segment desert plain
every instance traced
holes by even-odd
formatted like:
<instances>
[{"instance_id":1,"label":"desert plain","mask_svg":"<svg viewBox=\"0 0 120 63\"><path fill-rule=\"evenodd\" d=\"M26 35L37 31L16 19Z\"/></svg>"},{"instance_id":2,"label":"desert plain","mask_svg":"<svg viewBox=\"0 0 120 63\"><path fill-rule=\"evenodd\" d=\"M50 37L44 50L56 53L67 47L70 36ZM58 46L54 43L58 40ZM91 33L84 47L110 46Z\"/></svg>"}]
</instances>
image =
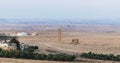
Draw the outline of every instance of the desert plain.
<instances>
[{"instance_id":1,"label":"desert plain","mask_svg":"<svg viewBox=\"0 0 120 63\"><path fill-rule=\"evenodd\" d=\"M77 31L73 29L74 30L68 30L70 31L64 30L62 30L62 41L60 42L58 41L57 30L57 29L48 30L40 31L42 30L32 31L30 32L35 32L39 33L39 36L19 36L18 38L20 42L32 45L36 45L39 46L39 49L35 52L48 54L51 53L62 53L73 54L77 56L76 60L72 62L61 62L55 61L35 60L31 60L15 59L10 59L2 58L1 57L0 62L5 63L5 61L11 61L13 62L11 63L15 63L17 62L14 62L14 60L18 62L17 63L114 63L118 63L120 62L110 61L97 60L82 58L81 59L80 54L85 52L86 53L91 51L92 52L102 54L100 53L105 54L111 54L120 55L120 35L119 31L115 31L119 29L117 27L114 31L114 28L108 27L103 27L105 28L100 27L98 28L94 27L93 29L91 26L92 31L89 31L90 28L87 27L85 28L85 27L81 29L87 29L87 31L85 30L77 30ZM72 39L79 39L79 43L77 44L72 44ZM8 31L8 30L4 32L9 33L7 32L11 33L22 32L20 31ZM23 30L25 32L29 32L24 30ZM2 30L1 32L3 32ZM9 63L11 62L9 62L7 62ZM99 30L101 31L98 31Z\"/></svg>"}]
</instances>

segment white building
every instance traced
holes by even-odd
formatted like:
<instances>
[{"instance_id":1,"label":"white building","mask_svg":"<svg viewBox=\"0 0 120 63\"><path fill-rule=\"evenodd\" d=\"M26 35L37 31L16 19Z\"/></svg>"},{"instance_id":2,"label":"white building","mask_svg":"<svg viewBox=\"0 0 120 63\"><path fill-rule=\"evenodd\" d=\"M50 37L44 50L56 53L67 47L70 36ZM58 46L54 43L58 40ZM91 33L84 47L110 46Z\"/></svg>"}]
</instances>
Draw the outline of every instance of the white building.
<instances>
[{"instance_id":1,"label":"white building","mask_svg":"<svg viewBox=\"0 0 120 63\"><path fill-rule=\"evenodd\" d=\"M37 32L35 32L30 35L34 36L37 36L38 35Z\"/></svg>"},{"instance_id":2,"label":"white building","mask_svg":"<svg viewBox=\"0 0 120 63\"><path fill-rule=\"evenodd\" d=\"M13 43L0 43L0 48L4 50L11 50L9 49L16 50L17 49L17 45Z\"/></svg>"},{"instance_id":3,"label":"white building","mask_svg":"<svg viewBox=\"0 0 120 63\"><path fill-rule=\"evenodd\" d=\"M8 48L9 44L5 43L0 43L0 48Z\"/></svg>"},{"instance_id":4,"label":"white building","mask_svg":"<svg viewBox=\"0 0 120 63\"><path fill-rule=\"evenodd\" d=\"M25 32L21 32L16 34L18 35L16 36L27 36L29 34Z\"/></svg>"}]
</instances>

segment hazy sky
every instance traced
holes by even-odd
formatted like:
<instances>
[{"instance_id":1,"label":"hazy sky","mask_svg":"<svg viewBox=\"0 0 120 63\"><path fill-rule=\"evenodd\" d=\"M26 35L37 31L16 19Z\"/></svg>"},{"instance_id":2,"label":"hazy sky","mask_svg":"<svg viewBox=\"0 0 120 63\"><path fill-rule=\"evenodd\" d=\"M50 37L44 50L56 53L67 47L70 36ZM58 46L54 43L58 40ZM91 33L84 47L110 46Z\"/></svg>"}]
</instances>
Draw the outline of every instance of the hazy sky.
<instances>
[{"instance_id":1,"label":"hazy sky","mask_svg":"<svg viewBox=\"0 0 120 63\"><path fill-rule=\"evenodd\" d=\"M46 19L50 18L51 19L58 19L75 18L120 18L120 0L0 0L0 18L28 18L37 19L35 18L40 19L38 18Z\"/></svg>"}]
</instances>

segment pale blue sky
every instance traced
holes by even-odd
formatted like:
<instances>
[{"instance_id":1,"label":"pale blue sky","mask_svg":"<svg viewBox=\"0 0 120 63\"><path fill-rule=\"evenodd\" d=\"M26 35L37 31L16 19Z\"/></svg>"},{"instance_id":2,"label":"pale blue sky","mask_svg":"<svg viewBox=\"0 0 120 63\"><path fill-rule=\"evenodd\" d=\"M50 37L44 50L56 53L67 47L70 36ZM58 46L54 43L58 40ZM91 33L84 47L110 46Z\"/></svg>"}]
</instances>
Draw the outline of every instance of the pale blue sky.
<instances>
[{"instance_id":1,"label":"pale blue sky","mask_svg":"<svg viewBox=\"0 0 120 63\"><path fill-rule=\"evenodd\" d=\"M40 19L38 18L47 19L58 19L75 18L120 18L120 0L0 0L0 18L17 18L21 19L25 18Z\"/></svg>"}]
</instances>

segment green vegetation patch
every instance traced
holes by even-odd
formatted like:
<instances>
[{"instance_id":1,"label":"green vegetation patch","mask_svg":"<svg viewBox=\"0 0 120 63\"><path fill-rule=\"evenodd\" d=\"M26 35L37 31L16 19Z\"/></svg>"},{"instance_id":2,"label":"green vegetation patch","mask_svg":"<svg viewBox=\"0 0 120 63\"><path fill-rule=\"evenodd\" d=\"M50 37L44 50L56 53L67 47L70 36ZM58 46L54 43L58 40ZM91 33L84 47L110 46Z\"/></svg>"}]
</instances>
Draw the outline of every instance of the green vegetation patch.
<instances>
[{"instance_id":1,"label":"green vegetation patch","mask_svg":"<svg viewBox=\"0 0 120 63\"><path fill-rule=\"evenodd\" d=\"M15 58L28 59L42 60L48 60L61 61L72 61L76 58L75 57L74 55L60 54L47 54L49 55L44 54L34 53L32 52L34 51L30 52L33 47L28 48L31 49L27 51L29 52L17 50L4 50L0 49L0 57L11 58ZM34 48L37 49L37 47Z\"/></svg>"},{"instance_id":2,"label":"green vegetation patch","mask_svg":"<svg viewBox=\"0 0 120 63\"><path fill-rule=\"evenodd\" d=\"M120 61L120 55L108 54L97 54L90 52L88 53L82 53L81 57L89 58L92 59L105 60L118 61Z\"/></svg>"}]
</instances>

